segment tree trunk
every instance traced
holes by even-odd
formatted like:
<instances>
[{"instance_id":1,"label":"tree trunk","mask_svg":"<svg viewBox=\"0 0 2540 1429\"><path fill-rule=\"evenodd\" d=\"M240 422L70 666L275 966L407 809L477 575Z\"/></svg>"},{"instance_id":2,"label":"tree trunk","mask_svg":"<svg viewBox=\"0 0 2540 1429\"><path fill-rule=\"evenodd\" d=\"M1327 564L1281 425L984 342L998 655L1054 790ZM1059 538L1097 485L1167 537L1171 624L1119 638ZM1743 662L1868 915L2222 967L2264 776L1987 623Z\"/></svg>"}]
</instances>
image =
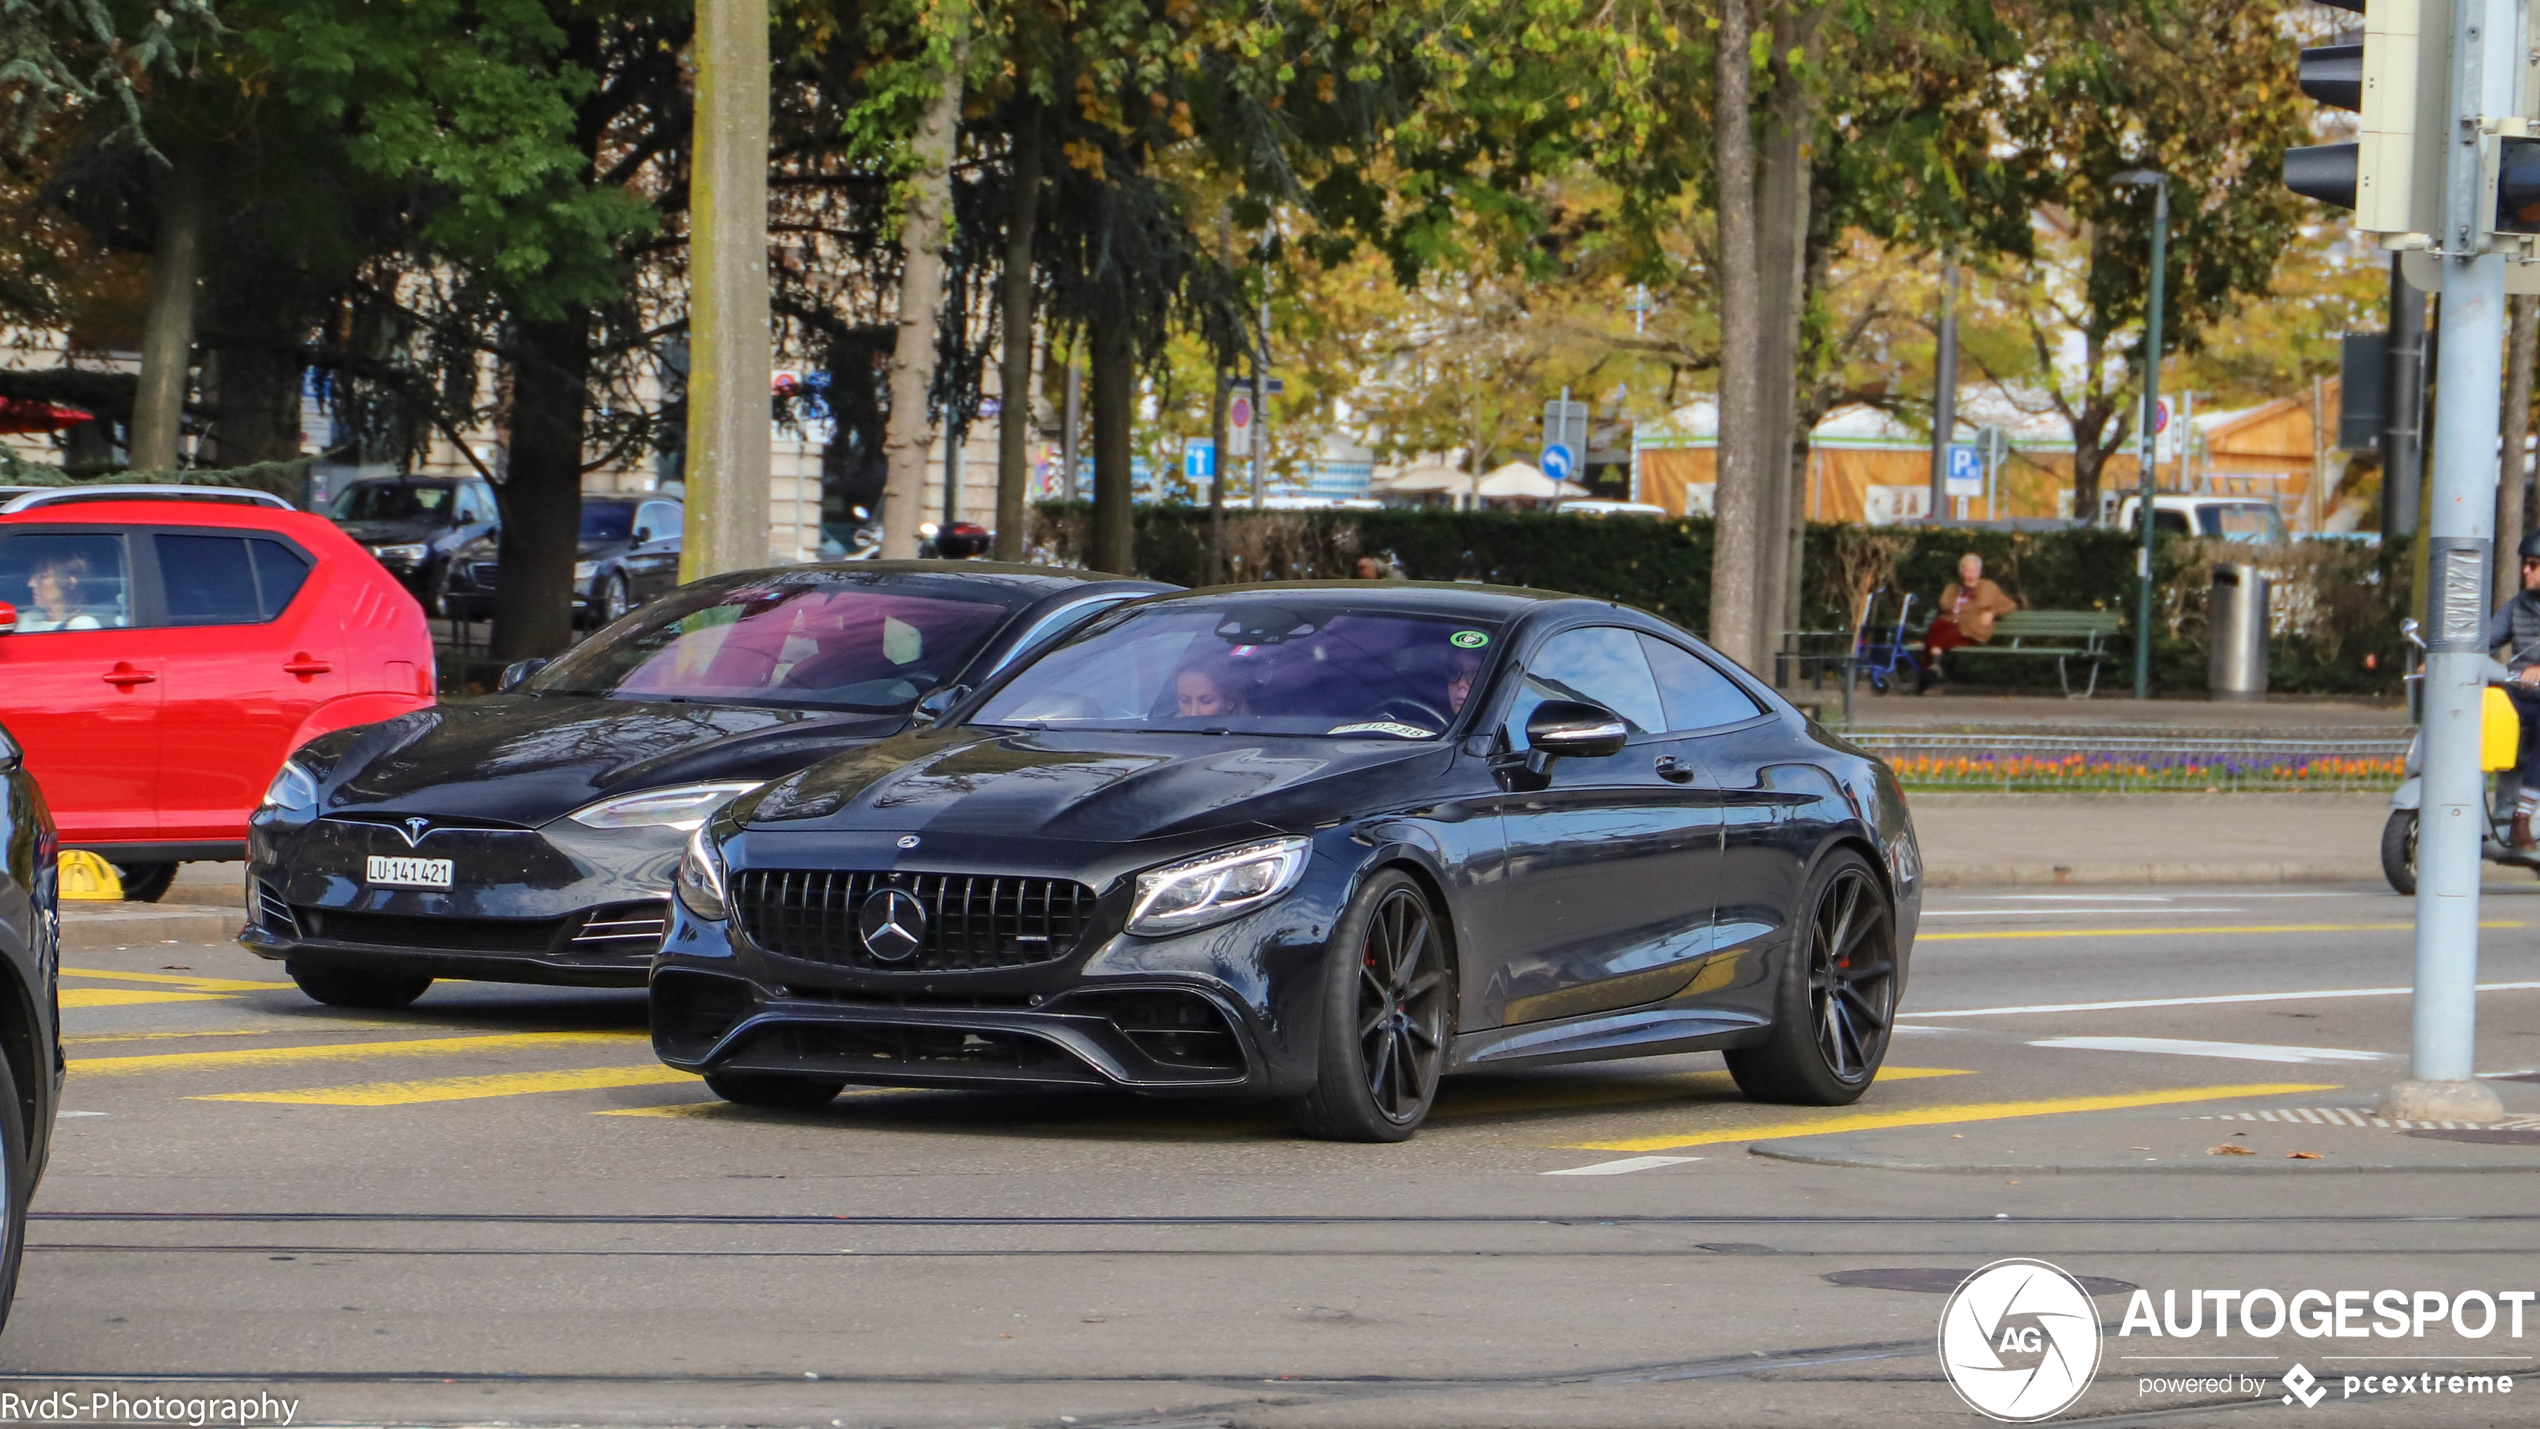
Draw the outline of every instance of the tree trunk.
<instances>
[{"instance_id":1,"label":"tree trunk","mask_svg":"<svg viewBox=\"0 0 2540 1429\"><path fill-rule=\"evenodd\" d=\"M1002 300L1004 333L1000 395L999 465L994 554L999 561L1020 562L1025 553L1028 444L1035 425L1032 398L1032 359L1034 335L1033 245L1042 177L1041 115L1036 103L1021 105L1014 138Z\"/></svg>"},{"instance_id":2,"label":"tree trunk","mask_svg":"<svg viewBox=\"0 0 2540 1429\"><path fill-rule=\"evenodd\" d=\"M898 329L890 366L890 401L884 448L888 471L883 510L885 559L911 559L917 555L926 497L926 472L932 446L927 400L933 384L943 289L943 254L950 235L950 166L955 148L968 40L967 22L955 15L956 30L938 92L930 98L911 143L910 202L901 227L903 258L897 310Z\"/></svg>"},{"instance_id":3,"label":"tree trunk","mask_svg":"<svg viewBox=\"0 0 2540 1429\"><path fill-rule=\"evenodd\" d=\"M572 568L578 553L590 324L586 310L572 309L554 323L521 323L512 365L508 476L498 491L502 518L492 654L503 662L557 654L571 643Z\"/></svg>"},{"instance_id":4,"label":"tree trunk","mask_svg":"<svg viewBox=\"0 0 2540 1429\"><path fill-rule=\"evenodd\" d=\"M1755 167L1750 94L1751 19L1747 0L1726 0L1721 11L1717 42L1714 121L1718 155L1720 366L1714 559L1709 619L1711 643L1728 657L1753 671L1763 653L1758 634L1764 509L1757 438L1757 349L1761 340L1755 210Z\"/></svg>"},{"instance_id":5,"label":"tree trunk","mask_svg":"<svg viewBox=\"0 0 2540 1429\"><path fill-rule=\"evenodd\" d=\"M2535 377L2536 349L2540 349L2540 296L2516 295L2509 302L2509 358L2501 425L2503 457L2495 529L2498 600L2509 599L2521 589L2519 562L2515 554L2527 525L2525 482L2526 452Z\"/></svg>"},{"instance_id":6,"label":"tree trunk","mask_svg":"<svg viewBox=\"0 0 2540 1429\"><path fill-rule=\"evenodd\" d=\"M206 161L191 148L175 150L173 166L158 177L156 245L149 280L141 367L128 452L128 466L140 471L173 471L179 464L183 409L188 386L201 264L201 239L207 202Z\"/></svg>"},{"instance_id":7,"label":"tree trunk","mask_svg":"<svg viewBox=\"0 0 2540 1429\"><path fill-rule=\"evenodd\" d=\"M1092 564L1096 570L1125 575L1134 573L1132 434L1136 373L1130 334L1124 320L1115 313L1100 310L1087 322L1092 394L1094 485Z\"/></svg>"},{"instance_id":8,"label":"tree trunk","mask_svg":"<svg viewBox=\"0 0 2540 1429\"><path fill-rule=\"evenodd\" d=\"M679 564L681 581L767 565L770 555L772 353L767 253L768 27L766 0L722 0L698 9L693 53L697 62L690 190L690 334L683 475L688 515Z\"/></svg>"},{"instance_id":9,"label":"tree trunk","mask_svg":"<svg viewBox=\"0 0 2540 1429\"><path fill-rule=\"evenodd\" d=\"M1800 625L1792 592L1798 583L1796 530L1804 526L1804 500L1799 478L1804 474L1804 435L1798 431L1799 347L1806 300L1804 268L1815 118L1808 68L1792 63L1793 54L1814 58L1823 9L1804 3L1781 11L1775 21L1765 126L1759 153L1756 224L1761 339L1756 356L1758 409L1755 449L1759 483L1766 496L1759 536L1762 549L1757 629L1760 658L1780 648L1782 633Z\"/></svg>"}]
</instances>

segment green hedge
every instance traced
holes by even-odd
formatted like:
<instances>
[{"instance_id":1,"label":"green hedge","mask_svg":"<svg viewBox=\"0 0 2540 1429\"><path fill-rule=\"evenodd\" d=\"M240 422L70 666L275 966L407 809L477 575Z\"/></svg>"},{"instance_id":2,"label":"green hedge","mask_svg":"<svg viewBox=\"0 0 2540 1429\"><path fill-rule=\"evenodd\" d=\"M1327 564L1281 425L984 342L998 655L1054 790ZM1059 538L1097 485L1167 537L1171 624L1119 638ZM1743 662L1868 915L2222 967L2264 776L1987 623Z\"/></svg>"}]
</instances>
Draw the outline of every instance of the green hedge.
<instances>
[{"instance_id":1,"label":"green hedge","mask_svg":"<svg viewBox=\"0 0 2540 1429\"><path fill-rule=\"evenodd\" d=\"M1703 632L1707 625L1714 531L1708 518L1665 520L1568 518L1534 513L1387 510L1233 511L1226 512L1231 581L1346 578L1361 554L1378 554L1414 580L1478 579L1624 601ZM2225 556L2278 565L2278 609L2302 604L2311 627L2272 641L2270 686L2288 693L2395 694L2401 690L2398 623L2408 576L2407 547L2394 541L2376 551L2340 543L2304 543L2262 552L2165 537L2156 555L2155 687L2171 693L2202 692L2206 678L2203 612L2207 564ZM1883 587L1882 613L1892 613L1898 590L1917 593L1917 624L1970 549L1985 558L1987 572L2027 609L2113 609L2132 627L2137 598L2135 543L2124 532L2095 528L2038 531L1812 524L1806 533L1800 624L1811 631L1848 629L1859 590ZM1197 506L1138 507L1134 558L1141 574L1186 585L1205 583L1208 511ZM1049 503L1037 512L1031 543L1049 556L1082 562L1091 512L1084 503ZM2009 684L2055 686L2052 661L1992 661L1985 678ZM2334 587L2305 595L2293 587L2301 580ZM2102 675L2122 686L2131 671L2120 667Z\"/></svg>"}]
</instances>

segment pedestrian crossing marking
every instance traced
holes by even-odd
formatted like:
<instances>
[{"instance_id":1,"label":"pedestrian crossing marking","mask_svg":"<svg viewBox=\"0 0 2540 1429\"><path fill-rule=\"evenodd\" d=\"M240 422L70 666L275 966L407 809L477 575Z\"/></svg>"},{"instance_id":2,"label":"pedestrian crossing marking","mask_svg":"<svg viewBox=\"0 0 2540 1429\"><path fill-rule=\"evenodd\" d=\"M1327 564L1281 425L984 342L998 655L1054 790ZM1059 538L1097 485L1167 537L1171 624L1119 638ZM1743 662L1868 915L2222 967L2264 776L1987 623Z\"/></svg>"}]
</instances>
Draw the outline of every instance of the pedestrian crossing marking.
<instances>
[{"instance_id":1,"label":"pedestrian crossing marking","mask_svg":"<svg viewBox=\"0 0 2540 1429\"><path fill-rule=\"evenodd\" d=\"M649 1033L638 1031L576 1031L475 1035L260 1048L233 1048L213 1051L74 1058L67 1065L72 1075L97 1076L291 1064L304 1061L345 1060L381 1056L450 1055L588 1045L620 1045L648 1040Z\"/></svg>"},{"instance_id":2,"label":"pedestrian crossing marking","mask_svg":"<svg viewBox=\"0 0 2540 1429\"><path fill-rule=\"evenodd\" d=\"M1945 1125L2067 1113L2135 1108L2220 1099L2273 1096L2340 1089L2337 1084L2302 1083L2194 1087L2132 1093L1976 1104L1944 1105L1876 1112L1850 1112L1797 1121L1733 1127L1622 1140L1564 1144L1567 1148L1623 1152L1659 1152L1694 1146L1862 1131Z\"/></svg>"},{"instance_id":3,"label":"pedestrian crossing marking","mask_svg":"<svg viewBox=\"0 0 2540 1429\"><path fill-rule=\"evenodd\" d=\"M651 1066L611 1067L513 1073L474 1074L414 1081L368 1083L291 1090L194 1095L186 1099L319 1106L395 1106L561 1092L696 1082L697 1076L656 1064Z\"/></svg>"},{"instance_id":4,"label":"pedestrian crossing marking","mask_svg":"<svg viewBox=\"0 0 2540 1429\"><path fill-rule=\"evenodd\" d=\"M68 1008L115 1007L220 1000L229 1000L229 994L114 988L62 988L58 994L59 1007Z\"/></svg>"},{"instance_id":5,"label":"pedestrian crossing marking","mask_svg":"<svg viewBox=\"0 0 2540 1429\"><path fill-rule=\"evenodd\" d=\"M257 981L186 976L163 973L145 973L63 967L60 973L66 977L164 984L199 992L236 992L293 988L295 984L288 981Z\"/></svg>"}]
</instances>

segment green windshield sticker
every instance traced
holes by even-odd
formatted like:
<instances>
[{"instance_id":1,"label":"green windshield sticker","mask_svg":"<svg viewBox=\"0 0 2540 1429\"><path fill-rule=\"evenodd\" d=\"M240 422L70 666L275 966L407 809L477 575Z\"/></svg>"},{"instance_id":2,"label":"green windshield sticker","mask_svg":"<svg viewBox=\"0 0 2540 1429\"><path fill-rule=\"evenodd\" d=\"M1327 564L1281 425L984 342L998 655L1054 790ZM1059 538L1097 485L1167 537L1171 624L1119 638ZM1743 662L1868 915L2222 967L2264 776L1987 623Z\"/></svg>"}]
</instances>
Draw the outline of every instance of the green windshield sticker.
<instances>
[{"instance_id":1,"label":"green windshield sticker","mask_svg":"<svg viewBox=\"0 0 2540 1429\"><path fill-rule=\"evenodd\" d=\"M1450 642L1453 646L1464 649L1478 649L1486 646L1489 642L1489 635L1483 631L1466 630L1453 633L1450 637Z\"/></svg>"}]
</instances>

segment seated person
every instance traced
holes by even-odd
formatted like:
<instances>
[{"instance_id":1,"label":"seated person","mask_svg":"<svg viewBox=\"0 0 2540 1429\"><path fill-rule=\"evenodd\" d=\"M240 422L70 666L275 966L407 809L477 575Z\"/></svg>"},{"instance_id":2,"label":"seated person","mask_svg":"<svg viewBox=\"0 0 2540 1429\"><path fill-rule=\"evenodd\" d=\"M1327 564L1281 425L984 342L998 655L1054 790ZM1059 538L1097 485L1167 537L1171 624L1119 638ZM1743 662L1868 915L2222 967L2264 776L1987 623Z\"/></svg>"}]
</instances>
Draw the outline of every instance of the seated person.
<instances>
[{"instance_id":1,"label":"seated person","mask_svg":"<svg viewBox=\"0 0 2540 1429\"><path fill-rule=\"evenodd\" d=\"M1203 659L1185 667L1176 674L1174 685L1178 714L1189 718L1250 714L1249 682L1230 662L1220 659Z\"/></svg>"},{"instance_id":2,"label":"seated person","mask_svg":"<svg viewBox=\"0 0 2540 1429\"><path fill-rule=\"evenodd\" d=\"M90 568L87 558L76 553L47 557L38 563L26 582L31 609L21 611L17 627L21 631L93 630L104 628L102 622L87 610L80 590Z\"/></svg>"},{"instance_id":3,"label":"seated person","mask_svg":"<svg viewBox=\"0 0 2540 1429\"><path fill-rule=\"evenodd\" d=\"M1998 618L2019 608L1996 583L1983 576L1983 559L1972 551L1962 556L1958 566L1958 579L1940 593L1935 614L1926 635L1923 674L1927 680L1941 676L1941 660L1948 650L1988 642Z\"/></svg>"},{"instance_id":4,"label":"seated person","mask_svg":"<svg viewBox=\"0 0 2540 1429\"><path fill-rule=\"evenodd\" d=\"M1450 660L1446 680L1447 714L1451 717L1459 713L1469 698L1482 661L1479 651L1458 649Z\"/></svg>"}]
</instances>

